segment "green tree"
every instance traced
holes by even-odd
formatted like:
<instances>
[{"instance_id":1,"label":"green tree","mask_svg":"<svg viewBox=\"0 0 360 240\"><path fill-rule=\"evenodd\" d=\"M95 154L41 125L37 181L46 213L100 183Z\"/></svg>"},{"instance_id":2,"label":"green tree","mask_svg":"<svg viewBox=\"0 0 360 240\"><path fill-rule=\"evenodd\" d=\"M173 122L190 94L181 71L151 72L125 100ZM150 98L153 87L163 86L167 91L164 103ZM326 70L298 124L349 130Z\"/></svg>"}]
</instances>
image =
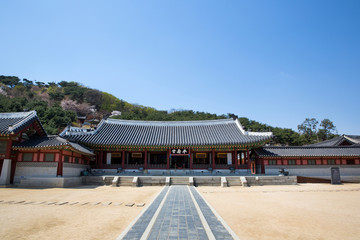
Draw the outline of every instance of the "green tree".
<instances>
[{"instance_id":1,"label":"green tree","mask_svg":"<svg viewBox=\"0 0 360 240\"><path fill-rule=\"evenodd\" d=\"M54 106L47 109L44 114L42 122L44 127L48 134L56 134L60 132L63 129L70 123L76 120L76 115L74 112L68 111L63 110L59 105L54 105Z\"/></svg>"},{"instance_id":2,"label":"green tree","mask_svg":"<svg viewBox=\"0 0 360 240\"><path fill-rule=\"evenodd\" d=\"M327 119L323 119L320 124L320 128L321 127L318 131L318 138L322 141L330 139L336 136L336 128L334 124L331 120Z\"/></svg>"},{"instance_id":3,"label":"green tree","mask_svg":"<svg viewBox=\"0 0 360 240\"><path fill-rule=\"evenodd\" d=\"M63 93L61 88L60 88L55 85L51 85L48 89L49 90L47 90L50 97L50 99L51 99L58 102L62 100L63 100L64 97L64 93Z\"/></svg>"},{"instance_id":4,"label":"green tree","mask_svg":"<svg viewBox=\"0 0 360 240\"><path fill-rule=\"evenodd\" d=\"M23 81L23 84L29 91L33 85L34 86L33 82L25 78L21 81Z\"/></svg>"},{"instance_id":5,"label":"green tree","mask_svg":"<svg viewBox=\"0 0 360 240\"><path fill-rule=\"evenodd\" d=\"M86 90L87 89L79 84L80 83L74 82L68 82L62 81L58 84L63 88L63 93L68 96L70 97L70 99L81 103L82 102L84 101L84 94Z\"/></svg>"},{"instance_id":6,"label":"green tree","mask_svg":"<svg viewBox=\"0 0 360 240\"><path fill-rule=\"evenodd\" d=\"M97 108L101 108L100 107L102 103L102 99L103 95L100 91L93 89L87 89L85 93L84 92L85 99L89 104L93 105Z\"/></svg>"},{"instance_id":7,"label":"green tree","mask_svg":"<svg viewBox=\"0 0 360 240\"><path fill-rule=\"evenodd\" d=\"M20 79L18 77L14 76L6 76L0 75L0 82L9 87L12 88L17 85L20 81Z\"/></svg>"},{"instance_id":8,"label":"green tree","mask_svg":"<svg viewBox=\"0 0 360 240\"><path fill-rule=\"evenodd\" d=\"M36 81L35 80L36 85L40 88L45 87L46 84L44 82Z\"/></svg>"},{"instance_id":9,"label":"green tree","mask_svg":"<svg viewBox=\"0 0 360 240\"><path fill-rule=\"evenodd\" d=\"M317 132L318 124L319 122L314 118L306 118L304 122L302 124L298 125L298 130L300 133L300 134L304 136L306 140L306 143L309 144L319 141L317 137Z\"/></svg>"}]
</instances>

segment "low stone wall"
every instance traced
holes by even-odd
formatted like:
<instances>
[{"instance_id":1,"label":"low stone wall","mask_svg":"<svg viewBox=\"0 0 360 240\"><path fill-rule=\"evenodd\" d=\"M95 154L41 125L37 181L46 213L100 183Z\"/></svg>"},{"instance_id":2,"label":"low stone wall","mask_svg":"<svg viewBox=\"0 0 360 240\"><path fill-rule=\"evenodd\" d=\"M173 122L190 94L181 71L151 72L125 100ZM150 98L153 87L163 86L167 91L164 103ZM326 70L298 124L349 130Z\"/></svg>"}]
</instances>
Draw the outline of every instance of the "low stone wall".
<instances>
[{"instance_id":1,"label":"low stone wall","mask_svg":"<svg viewBox=\"0 0 360 240\"><path fill-rule=\"evenodd\" d=\"M172 181L176 178L183 178L187 180L179 184L189 185L189 178L193 178L193 184L196 186L221 186L221 178L225 178L228 182L227 186L242 186L242 182L240 180L240 176L234 177L206 176L196 177L177 177L171 176ZM247 184L248 186L265 185L292 185L297 184L297 176L246 176ZM132 181L134 177L138 177L138 186L166 186L166 176L116 176L119 178L117 182L111 185L120 187L127 186L132 186ZM83 184L88 185L109 185L114 178L114 176L83 176Z\"/></svg>"},{"instance_id":2,"label":"low stone wall","mask_svg":"<svg viewBox=\"0 0 360 240\"><path fill-rule=\"evenodd\" d=\"M142 186L164 186L165 184L165 177L159 177L154 176L150 177L139 177L139 184Z\"/></svg>"},{"instance_id":3,"label":"low stone wall","mask_svg":"<svg viewBox=\"0 0 360 240\"><path fill-rule=\"evenodd\" d=\"M20 183L20 180L24 178L31 177L38 177L42 178L47 177L51 178L52 177L56 177L58 163L56 162L17 162L14 179L14 183Z\"/></svg>"},{"instance_id":4,"label":"low stone wall","mask_svg":"<svg viewBox=\"0 0 360 240\"><path fill-rule=\"evenodd\" d=\"M279 170L282 168L289 172L289 175L296 176L323 177L329 177L330 179L330 168L333 167L339 167L341 176L342 177L360 176L360 166L358 165L278 165L276 166L265 166L265 174L268 175L279 175Z\"/></svg>"},{"instance_id":5,"label":"low stone wall","mask_svg":"<svg viewBox=\"0 0 360 240\"><path fill-rule=\"evenodd\" d=\"M89 168L89 165L78 164L68 163L63 163L63 177L76 177L80 176L82 171L87 170L85 169Z\"/></svg>"},{"instance_id":6,"label":"low stone wall","mask_svg":"<svg viewBox=\"0 0 360 240\"><path fill-rule=\"evenodd\" d=\"M194 177L194 185L197 186L220 186L221 184L221 177Z\"/></svg>"},{"instance_id":7,"label":"low stone wall","mask_svg":"<svg viewBox=\"0 0 360 240\"><path fill-rule=\"evenodd\" d=\"M105 185L105 182L102 176L83 176L82 179L82 184L85 185L99 185L97 186Z\"/></svg>"},{"instance_id":8,"label":"low stone wall","mask_svg":"<svg viewBox=\"0 0 360 240\"><path fill-rule=\"evenodd\" d=\"M297 184L297 176L246 176L247 183L249 186L253 186L272 185L293 185Z\"/></svg>"},{"instance_id":9,"label":"low stone wall","mask_svg":"<svg viewBox=\"0 0 360 240\"><path fill-rule=\"evenodd\" d=\"M31 187L50 188L56 188L73 187L82 185L82 178L80 177L24 177L26 178L21 178L19 183L18 186L21 187L28 187L33 188Z\"/></svg>"}]
</instances>

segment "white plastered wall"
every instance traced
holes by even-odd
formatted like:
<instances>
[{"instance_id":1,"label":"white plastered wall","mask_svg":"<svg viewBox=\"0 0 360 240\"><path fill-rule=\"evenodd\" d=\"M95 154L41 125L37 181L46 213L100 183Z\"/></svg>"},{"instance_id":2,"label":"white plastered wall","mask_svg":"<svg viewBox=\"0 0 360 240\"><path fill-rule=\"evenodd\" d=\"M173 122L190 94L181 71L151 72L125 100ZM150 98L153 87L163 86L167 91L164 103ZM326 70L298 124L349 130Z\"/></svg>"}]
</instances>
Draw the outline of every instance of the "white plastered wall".
<instances>
[{"instance_id":1,"label":"white plastered wall","mask_svg":"<svg viewBox=\"0 0 360 240\"><path fill-rule=\"evenodd\" d=\"M14 183L19 183L21 178L30 177L56 177L58 163L56 162L17 162L14 179Z\"/></svg>"}]
</instances>

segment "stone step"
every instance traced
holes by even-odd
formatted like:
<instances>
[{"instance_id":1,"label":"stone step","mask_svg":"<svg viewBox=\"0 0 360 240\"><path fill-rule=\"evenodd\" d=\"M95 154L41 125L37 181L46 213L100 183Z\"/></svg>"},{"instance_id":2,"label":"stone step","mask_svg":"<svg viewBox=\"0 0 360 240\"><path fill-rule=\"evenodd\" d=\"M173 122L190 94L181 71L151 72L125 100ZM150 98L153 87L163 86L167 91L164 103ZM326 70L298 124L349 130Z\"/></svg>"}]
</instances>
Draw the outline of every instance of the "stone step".
<instances>
[{"instance_id":1,"label":"stone step","mask_svg":"<svg viewBox=\"0 0 360 240\"><path fill-rule=\"evenodd\" d=\"M112 185L112 180L113 182L114 177L103 177L104 184L107 185Z\"/></svg>"},{"instance_id":2,"label":"stone step","mask_svg":"<svg viewBox=\"0 0 360 240\"><path fill-rule=\"evenodd\" d=\"M171 177L171 179L170 184L173 185L189 185L189 178L187 177Z\"/></svg>"},{"instance_id":3,"label":"stone step","mask_svg":"<svg viewBox=\"0 0 360 240\"><path fill-rule=\"evenodd\" d=\"M118 185L121 186L131 186L133 185L132 181L133 182L134 177L120 177Z\"/></svg>"},{"instance_id":4,"label":"stone step","mask_svg":"<svg viewBox=\"0 0 360 240\"><path fill-rule=\"evenodd\" d=\"M242 184L240 180L240 177L227 177L228 186L241 186Z\"/></svg>"}]
</instances>

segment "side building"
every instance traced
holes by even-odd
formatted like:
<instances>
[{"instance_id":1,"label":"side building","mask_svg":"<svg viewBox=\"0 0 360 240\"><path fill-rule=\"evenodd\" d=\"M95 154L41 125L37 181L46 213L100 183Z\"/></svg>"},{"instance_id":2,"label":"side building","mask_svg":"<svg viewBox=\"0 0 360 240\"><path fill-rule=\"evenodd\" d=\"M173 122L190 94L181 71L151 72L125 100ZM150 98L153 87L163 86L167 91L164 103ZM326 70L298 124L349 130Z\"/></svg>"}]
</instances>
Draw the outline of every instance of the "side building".
<instances>
[{"instance_id":1,"label":"side building","mask_svg":"<svg viewBox=\"0 0 360 240\"><path fill-rule=\"evenodd\" d=\"M81 145L62 138L58 136L48 136L41 124L35 110L29 112L7 113L0 113L0 185L6 185L12 183L18 183L22 182L22 186L35 186L42 186L45 178L47 186L61 187L82 182L76 177L80 176L80 172L86 169L93 158L93 151Z\"/></svg>"},{"instance_id":2,"label":"side building","mask_svg":"<svg viewBox=\"0 0 360 240\"><path fill-rule=\"evenodd\" d=\"M285 169L290 175L314 177L325 178L329 179L331 167L339 167L343 179L356 182L360 182L360 136L352 135L341 135L341 136L325 141L307 146L285 147L266 146L256 149L253 156L256 160L257 164L261 166L261 173L268 175L274 175L278 174L280 169Z\"/></svg>"}]
</instances>

